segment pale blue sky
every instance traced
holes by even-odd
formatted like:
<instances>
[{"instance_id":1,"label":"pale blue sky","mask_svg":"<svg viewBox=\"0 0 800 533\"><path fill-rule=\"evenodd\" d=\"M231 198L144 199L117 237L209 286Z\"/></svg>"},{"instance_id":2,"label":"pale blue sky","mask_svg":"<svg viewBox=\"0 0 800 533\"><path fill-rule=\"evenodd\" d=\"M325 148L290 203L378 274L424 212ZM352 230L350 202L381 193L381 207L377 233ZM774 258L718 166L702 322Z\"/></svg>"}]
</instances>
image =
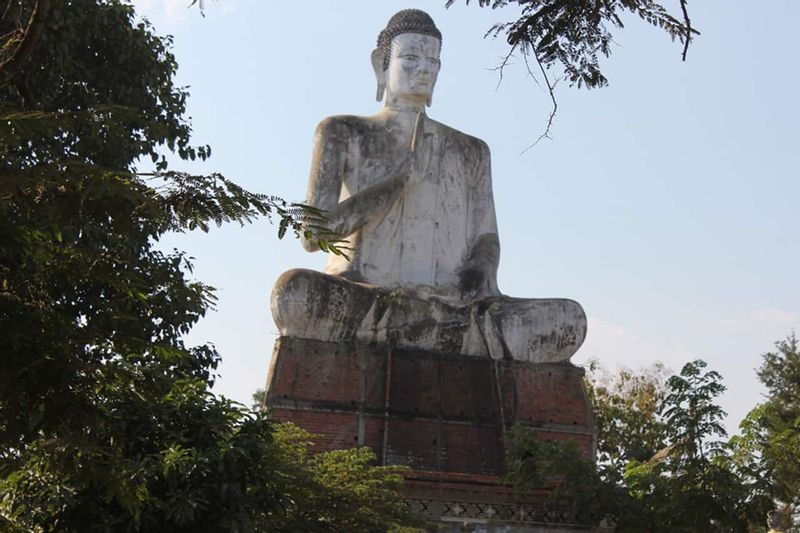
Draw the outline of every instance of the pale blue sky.
<instances>
[{"instance_id":1,"label":"pale blue sky","mask_svg":"<svg viewBox=\"0 0 800 533\"><path fill-rule=\"evenodd\" d=\"M761 354L800 325L799 265L800 119L796 21L800 19L800 4L795 0L763 0L755 10L751 1L706 0L689 3L693 22L703 33L690 48L687 63L680 62L681 47L665 34L629 17L627 28L617 34L613 56L602 64L612 86L591 92L558 86L559 110L550 139L520 154L543 131L550 101L519 64L509 69L500 88L494 67L507 49L503 41L482 39L490 24L514 17L514 9L494 11L460 3L446 11L441 1L314 0L291 2L255 0L207 0L205 19L184 0L137 0L136 4L162 34L173 34L181 84L190 86L189 108L197 143L210 143L214 155L208 163L176 166L196 172L219 171L251 190L300 201L305 195L313 130L320 119L331 114L371 114L378 109L369 58L377 34L394 11L411 6L429 11L444 35L441 71L430 116L487 141L492 150L495 197L502 249L499 282L502 292L519 297L570 297L582 303L589 317L589 337L572 362L581 364L594 357L607 367L637 368L659 360L675 371L698 356L724 375L729 390L722 400L731 430L761 396L755 373ZM189 336L191 342L214 341L224 358L216 391L244 403L264 383L276 332L268 308L268 295L278 274L292 267L323 269L326 256L306 253L290 238L278 241L275 228L260 224L171 237L163 244L186 250L196 258L196 277L218 288L219 306ZM676 10L678 1L664 0L666 6Z\"/></svg>"}]
</instances>

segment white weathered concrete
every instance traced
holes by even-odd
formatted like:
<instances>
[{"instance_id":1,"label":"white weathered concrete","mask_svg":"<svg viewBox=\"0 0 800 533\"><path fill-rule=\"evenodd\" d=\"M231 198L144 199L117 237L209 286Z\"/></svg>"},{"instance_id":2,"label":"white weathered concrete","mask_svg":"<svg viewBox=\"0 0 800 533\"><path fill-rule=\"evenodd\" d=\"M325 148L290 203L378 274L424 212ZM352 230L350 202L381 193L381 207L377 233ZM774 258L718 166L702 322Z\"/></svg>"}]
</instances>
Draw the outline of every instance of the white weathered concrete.
<instances>
[{"instance_id":1,"label":"white weathered concrete","mask_svg":"<svg viewBox=\"0 0 800 533\"><path fill-rule=\"evenodd\" d=\"M281 334L330 341L358 340L397 343L401 346L545 362L568 360L584 340L587 320L579 304L570 300L555 299L539 300L509 298L500 294L496 283L499 249L488 146L482 141L428 118L424 109L430 104L439 70L440 39L416 33L403 33L394 37L387 69L379 49L371 54L378 84L378 97L385 95L384 107L374 116L334 116L321 121L315 136L307 203L328 212L328 227L350 241L349 259L331 254L325 274L292 270L281 277L273 290L272 309ZM319 248L313 240L303 242L309 252Z\"/></svg>"}]
</instances>

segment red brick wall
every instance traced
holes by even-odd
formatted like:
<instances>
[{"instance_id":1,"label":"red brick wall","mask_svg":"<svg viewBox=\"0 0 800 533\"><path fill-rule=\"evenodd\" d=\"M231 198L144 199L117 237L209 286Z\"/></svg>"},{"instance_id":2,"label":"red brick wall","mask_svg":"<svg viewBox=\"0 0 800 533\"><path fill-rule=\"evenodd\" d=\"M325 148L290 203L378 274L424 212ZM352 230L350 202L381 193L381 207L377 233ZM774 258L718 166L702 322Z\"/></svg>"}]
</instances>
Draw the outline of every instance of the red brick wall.
<instances>
[{"instance_id":1,"label":"red brick wall","mask_svg":"<svg viewBox=\"0 0 800 533\"><path fill-rule=\"evenodd\" d=\"M369 445L383 463L408 465L419 471L434 471L496 476L502 473L504 452L502 439L504 431L517 423L533 428L545 439L571 439L577 441L587 459L593 455L594 426L582 383L582 370L569 364L529 364L513 361L496 362L483 358L361 345L349 346L283 337L277 343L268 381L267 403L275 419L292 422L320 436L316 448L322 450Z\"/></svg>"}]
</instances>

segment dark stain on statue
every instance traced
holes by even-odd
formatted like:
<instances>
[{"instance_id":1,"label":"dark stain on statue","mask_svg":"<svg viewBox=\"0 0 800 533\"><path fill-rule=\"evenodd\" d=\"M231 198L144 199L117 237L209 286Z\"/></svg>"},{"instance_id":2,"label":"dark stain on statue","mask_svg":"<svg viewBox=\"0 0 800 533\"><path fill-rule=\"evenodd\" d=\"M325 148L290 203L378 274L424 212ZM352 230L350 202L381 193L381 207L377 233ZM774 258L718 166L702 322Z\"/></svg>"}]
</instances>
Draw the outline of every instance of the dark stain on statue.
<instances>
[{"instance_id":1,"label":"dark stain on statue","mask_svg":"<svg viewBox=\"0 0 800 533\"><path fill-rule=\"evenodd\" d=\"M562 327L562 328L557 340L557 349L560 350L569 346L571 346L577 343L577 333L574 327L570 325Z\"/></svg>"},{"instance_id":2,"label":"dark stain on statue","mask_svg":"<svg viewBox=\"0 0 800 533\"><path fill-rule=\"evenodd\" d=\"M483 270L472 268L465 268L460 271L459 274L460 279L459 286L462 296L477 292L480 287L485 283L486 274Z\"/></svg>"}]
</instances>

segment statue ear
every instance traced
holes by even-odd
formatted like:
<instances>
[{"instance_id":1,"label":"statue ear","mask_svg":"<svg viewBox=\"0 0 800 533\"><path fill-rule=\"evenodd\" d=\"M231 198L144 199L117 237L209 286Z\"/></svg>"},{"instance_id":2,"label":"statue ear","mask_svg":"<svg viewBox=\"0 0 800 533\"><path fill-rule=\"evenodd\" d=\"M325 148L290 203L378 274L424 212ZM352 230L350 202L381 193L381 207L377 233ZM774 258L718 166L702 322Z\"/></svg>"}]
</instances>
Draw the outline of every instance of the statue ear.
<instances>
[{"instance_id":1,"label":"statue ear","mask_svg":"<svg viewBox=\"0 0 800 533\"><path fill-rule=\"evenodd\" d=\"M432 103L432 96L433 95L429 96L426 102L426 106L429 107L431 107Z\"/></svg>"},{"instance_id":2,"label":"statue ear","mask_svg":"<svg viewBox=\"0 0 800 533\"><path fill-rule=\"evenodd\" d=\"M373 69L375 73L377 83L376 100L380 102L384 99L385 85L385 73L383 66L384 55L380 49L376 48L371 52L371 61Z\"/></svg>"}]
</instances>

